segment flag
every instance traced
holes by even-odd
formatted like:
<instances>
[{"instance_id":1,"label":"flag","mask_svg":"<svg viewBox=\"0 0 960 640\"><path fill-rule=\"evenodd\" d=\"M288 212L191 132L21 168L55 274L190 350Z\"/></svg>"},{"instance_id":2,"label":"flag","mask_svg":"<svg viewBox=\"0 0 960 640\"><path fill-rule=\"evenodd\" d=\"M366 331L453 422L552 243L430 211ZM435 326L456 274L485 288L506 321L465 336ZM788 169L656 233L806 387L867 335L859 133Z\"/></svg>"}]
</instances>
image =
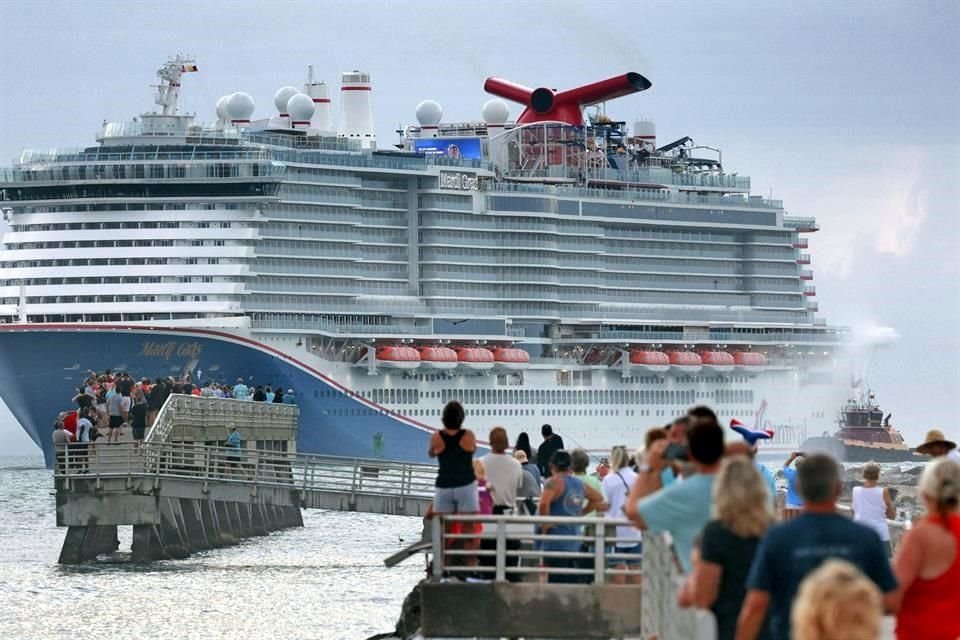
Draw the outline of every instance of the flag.
<instances>
[{"instance_id":1,"label":"flag","mask_svg":"<svg viewBox=\"0 0 960 640\"><path fill-rule=\"evenodd\" d=\"M775 432L771 429L766 429L758 430L749 428L741 422L733 418L730 422L731 429L741 435L747 443L752 446L756 445L758 440L767 439L771 439Z\"/></svg>"}]
</instances>

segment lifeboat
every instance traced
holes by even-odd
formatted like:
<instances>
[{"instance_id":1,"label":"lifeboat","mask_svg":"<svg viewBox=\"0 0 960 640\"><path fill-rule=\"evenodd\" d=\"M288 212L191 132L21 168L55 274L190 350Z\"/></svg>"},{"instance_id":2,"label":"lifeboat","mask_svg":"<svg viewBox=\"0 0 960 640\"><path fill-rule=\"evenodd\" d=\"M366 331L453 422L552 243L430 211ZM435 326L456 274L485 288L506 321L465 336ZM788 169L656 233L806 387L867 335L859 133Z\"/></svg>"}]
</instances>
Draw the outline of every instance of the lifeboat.
<instances>
[{"instance_id":1,"label":"lifeboat","mask_svg":"<svg viewBox=\"0 0 960 640\"><path fill-rule=\"evenodd\" d=\"M458 357L456 352L452 349L446 347L434 346L426 346L419 349L420 360L423 367L435 369L446 370L456 368L458 364Z\"/></svg>"},{"instance_id":2,"label":"lifeboat","mask_svg":"<svg viewBox=\"0 0 960 640\"><path fill-rule=\"evenodd\" d=\"M489 350L485 348L475 347L463 347L456 350L458 358L459 365L467 369L480 370L488 370L493 368L495 363L493 353Z\"/></svg>"},{"instance_id":3,"label":"lifeboat","mask_svg":"<svg viewBox=\"0 0 960 640\"><path fill-rule=\"evenodd\" d=\"M701 360L704 368L714 373L728 373L733 371L735 367L735 359L733 355L723 351L705 351L700 354Z\"/></svg>"},{"instance_id":4,"label":"lifeboat","mask_svg":"<svg viewBox=\"0 0 960 640\"><path fill-rule=\"evenodd\" d=\"M754 352L739 352L734 355L735 364L738 370L742 372L758 372L763 371L767 364L767 359L763 354Z\"/></svg>"},{"instance_id":5,"label":"lifeboat","mask_svg":"<svg viewBox=\"0 0 960 640\"><path fill-rule=\"evenodd\" d=\"M670 357L665 353L658 351L636 349L630 351L629 360L630 364L638 366L647 371L657 373L664 373L670 370Z\"/></svg>"},{"instance_id":6,"label":"lifeboat","mask_svg":"<svg viewBox=\"0 0 960 640\"><path fill-rule=\"evenodd\" d=\"M671 370L677 373L688 374L698 373L702 367L702 362L701 358L697 353L689 351L673 351L668 355Z\"/></svg>"},{"instance_id":7,"label":"lifeboat","mask_svg":"<svg viewBox=\"0 0 960 640\"><path fill-rule=\"evenodd\" d=\"M528 352L522 349L518 348L496 347L493 352L493 356L497 370L517 370L527 368L530 362L530 356Z\"/></svg>"},{"instance_id":8,"label":"lifeboat","mask_svg":"<svg viewBox=\"0 0 960 640\"><path fill-rule=\"evenodd\" d=\"M406 369L413 369L420 366L420 355L416 348L404 346L384 346L376 348L376 360L378 365L385 368Z\"/></svg>"}]
</instances>

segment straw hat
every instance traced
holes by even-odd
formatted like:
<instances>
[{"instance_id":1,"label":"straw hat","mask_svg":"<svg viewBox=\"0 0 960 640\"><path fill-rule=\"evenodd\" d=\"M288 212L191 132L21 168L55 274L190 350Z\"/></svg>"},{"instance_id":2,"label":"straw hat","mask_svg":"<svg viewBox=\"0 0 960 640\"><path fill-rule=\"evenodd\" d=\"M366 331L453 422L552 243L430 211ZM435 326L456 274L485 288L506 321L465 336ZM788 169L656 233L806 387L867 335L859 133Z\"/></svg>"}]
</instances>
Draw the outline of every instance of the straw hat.
<instances>
[{"instance_id":1,"label":"straw hat","mask_svg":"<svg viewBox=\"0 0 960 640\"><path fill-rule=\"evenodd\" d=\"M956 448L956 443L946 439L944 433L939 430L932 430L928 431L924 442L916 448L917 453L927 454L930 447L937 444L946 444L949 450Z\"/></svg>"}]
</instances>

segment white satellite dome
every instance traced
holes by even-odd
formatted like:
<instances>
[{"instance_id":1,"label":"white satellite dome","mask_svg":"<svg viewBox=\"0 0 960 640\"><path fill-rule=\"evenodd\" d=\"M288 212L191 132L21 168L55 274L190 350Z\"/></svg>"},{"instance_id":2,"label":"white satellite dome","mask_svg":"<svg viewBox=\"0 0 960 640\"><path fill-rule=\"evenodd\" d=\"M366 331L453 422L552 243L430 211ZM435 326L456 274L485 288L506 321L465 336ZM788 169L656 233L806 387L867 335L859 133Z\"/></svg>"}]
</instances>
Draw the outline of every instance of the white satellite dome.
<instances>
[{"instance_id":1,"label":"white satellite dome","mask_svg":"<svg viewBox=\"0 0 960 640\"><path fill-rule=\"evenodd\" d=\"M312 98L302 93L297 93L290 97L286 105L287 112L290 114L292 120L299 122L306 122L310 121L314 114L315 108Z\"/></svg>"},{"instance_id":2,"label":"white satellite dome","mask_svg":"<svg viewBox=\"0 0 960 640\"><path fill-rule=\"evenodd\" d=\"M216 114L219 120L228 120L227 104L231 95L225 95L218 100L216 104Z\"/></svg>"},{"instance_id":3,"label":"white satellite dome","mask_svg":"<svg viewBox=\"0 0 960 640\"><path fill-rule=\"evenodd\" d=\"M436 126L441 120L443 112L441 105L435 101L431 100L424 100L417 105L416 110L416 118L421 126Z\"/></svg>"},{"instance_id":4,"label":"white satellite dome","mask_svg":"<svg viewBox=\"0 0 960 640\"><path fill-rule=\"evenodd\" d=\"M505 101L498 98L494 98L487 101L482 108L482 116L484 121L488 124L504 124L507 120L509 116L509 108Z\"/></svg>"},{"instance_id":5,"label":"white satellite dome","mask_svg":"<svg viewBox=\"0 0 960 640\"><path fill-rule=\"evenodd\" d=\"M288 102L292 96L293 96L300 92L295 87L289 86L281 87L275 94L274 99L274 105L279 113L289 113L287 106Z\"/></svg>"},{"instance_id":6,"label":"white satellite dome","mask_svg":"<svg viewBox=\"0 0 960 640\"><path fill-rule=\"evenodd\" d=\"M244 92L236 92L230 96L227 102L227 114L231 120L249 120L253 113L255 108L255 104L253 98L248 94Z\"/></svg>"}]
</instances>

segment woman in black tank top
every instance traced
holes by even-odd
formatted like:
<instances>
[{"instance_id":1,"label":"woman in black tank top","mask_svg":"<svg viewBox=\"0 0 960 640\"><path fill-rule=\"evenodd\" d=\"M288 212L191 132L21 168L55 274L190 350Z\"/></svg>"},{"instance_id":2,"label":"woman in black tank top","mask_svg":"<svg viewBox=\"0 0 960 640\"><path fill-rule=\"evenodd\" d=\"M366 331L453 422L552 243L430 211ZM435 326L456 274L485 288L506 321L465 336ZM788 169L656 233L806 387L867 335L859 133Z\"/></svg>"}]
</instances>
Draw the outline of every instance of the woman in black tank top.
<instances>
[{"instance_id":1,"label":"woman in black tank top","mask_svg":"<svg viewBox=\"0 0 960 640\"><path fill-rule=\"evenodd\" d=\"M445 430L437 432L443 444L443 448L438 454L439 467L436 482L436 486L440 488L452 488L464 486L474 482L475 476L472 464L474 449L466 450L461 446L461 441L471 433L461 428L452 433Z\"/></svg>"}]
</instances>

